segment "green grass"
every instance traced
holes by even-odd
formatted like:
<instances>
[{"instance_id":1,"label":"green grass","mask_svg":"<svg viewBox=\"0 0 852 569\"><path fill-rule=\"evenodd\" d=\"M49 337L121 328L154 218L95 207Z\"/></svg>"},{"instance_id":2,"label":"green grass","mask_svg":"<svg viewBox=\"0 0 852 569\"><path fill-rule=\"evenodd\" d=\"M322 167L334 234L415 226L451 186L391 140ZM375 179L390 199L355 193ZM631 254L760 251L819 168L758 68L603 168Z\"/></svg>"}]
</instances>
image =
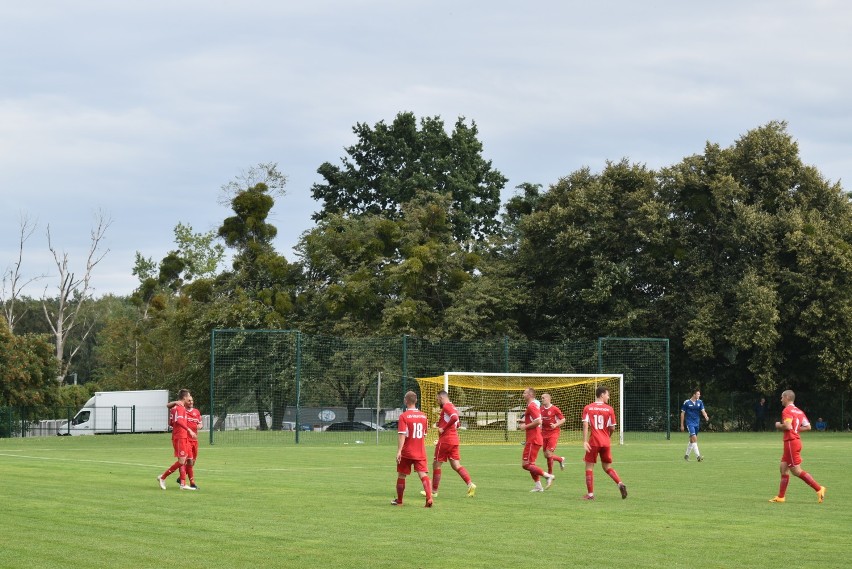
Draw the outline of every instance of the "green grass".
<instances>
[{"instance_id":1,"label":"green grass","mask_svg":"<svg viewBox=\"0 0 852 569\"><path fill-rule=\"evenodd\" d=\"M562 448L570 463L548 492L530 495L531 479L520 467L521 446L463 446L463 461L479 487L476 498L467 499L460 478L446 467L434 509L423 509L419 482L410 476L404 508L390 507L395 485L394 446L387 444L322 444L256 447L202 446L196 474L200 492L180 492L172 477L164 493L154 479L171 462L169 438L162 435L130 435L76 438L0 439L0 568L100 567L162 568L186 556L194 567L427 568L587 567L848 567L852 495L846 475L852 468L852 435L808 433L804 436L804 466L828 490L825 504L817 504L815 492L794 476L784 505L766 502L777 492L780 434L701 434L700 445L707 461L684 463L685 435L676 435L672 441L641 441L614 448L615 466L631 491L628 500L621 500L614 483L596 467L596 502L585 502L580 446L573 444Z\"/></svg>"}]
</instances>

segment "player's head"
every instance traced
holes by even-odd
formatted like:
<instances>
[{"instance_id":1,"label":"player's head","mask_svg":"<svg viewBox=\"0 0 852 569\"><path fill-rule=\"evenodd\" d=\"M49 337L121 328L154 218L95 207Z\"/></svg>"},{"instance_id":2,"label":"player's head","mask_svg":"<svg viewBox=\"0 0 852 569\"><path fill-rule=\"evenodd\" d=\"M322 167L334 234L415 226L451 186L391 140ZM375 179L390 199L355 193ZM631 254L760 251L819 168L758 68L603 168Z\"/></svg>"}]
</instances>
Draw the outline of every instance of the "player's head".
<instances>
[{"instance_id":1,"label":"player's head","mask_svg":"<svg viewBox=\"0 0 852 569\"><path fill-rule=\"evenodd\" d=\"M701 394L700 389L696 388L695 388L692 393L692 398L696 400L700 398Z\"/></svg>"},{"instance_id":2,"label":"player's head","mask_svg":"<svg viewBox=\"0 0 852 569\"><path fill-rule=\"evenodd\" d=\"M544 393L541 395L541 399L542 405L548 408L551 404L551 395L548 393Z\"/></svg>"},{"instance_id":3,"label":"player's head","mask_svg":"<svg viewBox=\"0 0 852 569\"><path fill-rule=\"evenodd\" d=\"M189 397L183 401L187 409L192 409L194 406L194 400L191 394Z\"/></svg>"},{"instance_id":4,"label":"player's head","mask_svg":"<svg viewBox=\"0 0 852 569\"><path fill-rule=\"evenodd\" d=\"M783 405L791 404L795 402L795 393L791 390L784 390L781 395L781 401Z\"/></svg>"},{"instance_id":5,"label":"player's head","mask_svg":"<svg viewBox=\"0 0 852 569\"><path fill-rule=\"evenodd\" d=\"M449 399L447 391L443 390L440 390L437 394L436 398L439 404L443 404L447 402Z\"/></svg>"},{"instance_id":6,"label":"player's head","mask_svg":"<svg viewBox=\"0 0 852 569\"><path fill-rule=\"evenodd\" d=\"M536 393L534 388L532 387L528 387L524 390L523 394L524 398L527 402L531 401L535 399L535 395Z\"/></svg>"},{"instance_id":7,"label":"player's head","mask_svg":"<svg viewBox=\"0 0 852 569\"><path fill-rule=\"evenodd\" d=\"M413 391L407 391L404 397L404 401L407 407L411 407L416 405L418 399L417 394Z\"/></svg>"},{"instance_id":8,"label":"player's head","mask_svg":"<svg viewBox=\"0 0 852 569\"><path fill-rule=\"evenodd\" d=\"M192 395L188 389L181 389L178 393L178 399L186 404L188 399L192 399Z\"/></svg>"},{"instance_id":9,"label":"player's head","mask_svg":"<svg viewBox=\"0 0 852 569\"><path fill-rule=\"evenodd\" d=\"M606 403L609 398L609 389L604 386L598 386L595 393L597 399Z\"/></svg>"}]
</instances>

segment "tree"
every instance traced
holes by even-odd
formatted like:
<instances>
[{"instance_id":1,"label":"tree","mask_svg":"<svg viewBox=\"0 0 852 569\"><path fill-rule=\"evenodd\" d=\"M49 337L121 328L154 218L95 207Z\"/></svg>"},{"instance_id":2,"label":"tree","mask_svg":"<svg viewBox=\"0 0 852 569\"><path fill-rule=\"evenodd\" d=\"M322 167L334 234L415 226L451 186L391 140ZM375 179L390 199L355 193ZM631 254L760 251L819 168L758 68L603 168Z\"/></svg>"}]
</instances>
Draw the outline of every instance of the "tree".
<instances>
[{"instance_id":1,"label":"tree","mask_svg":"<svg viewBox=\"0 0 852 569\"><path fill-rule=\"evenodd\" d=\"M20 299L21 291L29 285L42 277L42 275L26 279L22 276L21 269L23 262L23 247L37 227L27 215L21 214L19 227L18 254L16 261L4 272L0 286L0 305L2 305L4 315L10 330L14 332L16 323L23 314L16 312L16 305ZM27 312L25 307L23 312Z\"/></svg>"},{"instance_id":2,"label":"tree","mask_svg":"<svg viewBox=\"0 0 852 569\"><path fill-rule=\"evenodd\" d=\"M93 291L91 280L93 270L110 250L100 251L101 243L107 230L112 222L101 211L96 218L96 225L90 236L90 245L83 277L78 277L71 271L67 252L61 252L54 247L49 226L47 230L48 247L53 256L58 271L57 304L52 308L47 301L47 289L45 289L42 306L45 317L51 328L55 342L55 355L60 364L59 384L63 382L79 346L66 355L66 342L71 332L78 323L78 318L85 303L91 300ZM83 337L84 341L91 331L93 323L85 323Z\"/></svg>"},{"instance_id":3,"label":"tree","mask_svg":"<svg viewBox=\"0 0 852 569\"><path fill-rule=\"evenodd\" d=\"M404 214L403 206L424 192L451 195L450 218L454 238L461 243L482 239L498 230L497 216L500 204L500 193L507 179L482 157L482 144L478 139L478 130L475 123L467 125L463 117L458 118L451 134L447 134L443 121L438 117L422 118L419 123L413 113L399 113L391 124L381 121L372 128L364 123L357 123L353 130L359 141L346 149L347 154L341 167L325 162L316 170L326 181L312 186L313 197L322 203L322 209L314 215L314 220L321 221L332 215L379 215L389 219L397 219Z\"/></svg>"},{"instance_id":4,"label":"tree","mask_svg":"<svg viewBox=\"0 0 852 569\"><path fill-rule=\"evenodd\" d=\"M658 279L654 268L660 257L659 244L662 240L659 227L666 217L655 195L656 187L654 173L641 165L632 165L624 160L616 163L609 162L601 174L593 174L587 167L561 179L541 196L533 185L525 187L525 197L512 200L509 212L520 236L516 254L510 247L508 251L515 274L527 293L519 326L532 339L560 339L620 335L645 328L653 318L653 306L664 293L663 282Z\"/></svg>"},{"instance_id":5,"label":"tree","mask_svg":"<svg viewBox=\"0 0 852 569\"><path fill-rule=\"evenodd\" d=\"M0 397L5 406L31 406L43 404L49 400L49 392L54 386L52 381L58 373L59 363L54 356L52 346L43 336L31 334L13 335L4 317L0 315Z\"/></svg>"}]
</instances>

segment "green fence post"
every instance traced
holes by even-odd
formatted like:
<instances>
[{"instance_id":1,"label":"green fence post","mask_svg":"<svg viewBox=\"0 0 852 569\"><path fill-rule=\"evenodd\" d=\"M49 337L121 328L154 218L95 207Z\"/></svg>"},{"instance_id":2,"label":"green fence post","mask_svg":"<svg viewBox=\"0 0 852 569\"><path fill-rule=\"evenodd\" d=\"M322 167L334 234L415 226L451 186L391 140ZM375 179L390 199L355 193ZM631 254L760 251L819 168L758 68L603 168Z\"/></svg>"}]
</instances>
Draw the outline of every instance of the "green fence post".
<instances>
[{"instance_id":1,"label":"green fence post","mask_svg":"<svg viewBox=\"0 0 852 569\"><path fill-rule=\"evenodd\" d=\"M408 374L407 367L407 343L408 335L403 335L402 340L402 388L403 386L402 392L405 393L407 392L407 378Z\"/></svg>"},{"instance_id":2,"label":"green fence post","mask_svg":"<svg viewBox=\"0 0 852 569\"><path fill-rule=\"evenodd\" d=\"M136 417L135 415L136 411L136 407L134 404L131 408L131 433L135 433L135 421Z\"/></svg>"},{"instance_id":3,"label":"green fence post","mask_svg":"<svg viewBox=\"0 0 852 569\"><path fill-rule=\"evenodd\" d=\"M215 366L215 340L216 330L214 329L211 333L210 358L210 365L209 414L209 443L212 447L214 443L214 428L215 424L214 403L215 392L214 388Z\"/></svg>"},{"instance_id":4,"label":"green fence post","mask_svg":"<svg viewBox=\"0 0 852 569\"><path fill-rule=\"evenodd\" d=\"M296 428L295 439L295 443L299 445L300 439L301 426L300 421L300 402L301 380L301 332L297 330L296 333L296 368L295 372L296 390L296 403L295 424Z\"/></svg>"},{"instance_id":5,"label":"green fence post","mask_svg":"<svg viewBox=\"0 0 852 569\"><path fill-rule=\"evenodd\" d=\"M670 384L670 360L669 339L665 338L665 364L666 368L665 372L666 376L666 400L667 410L666 414L667 418L666 423L666 439L671 440L671 407Z\"/></svg>"}]
</instances>

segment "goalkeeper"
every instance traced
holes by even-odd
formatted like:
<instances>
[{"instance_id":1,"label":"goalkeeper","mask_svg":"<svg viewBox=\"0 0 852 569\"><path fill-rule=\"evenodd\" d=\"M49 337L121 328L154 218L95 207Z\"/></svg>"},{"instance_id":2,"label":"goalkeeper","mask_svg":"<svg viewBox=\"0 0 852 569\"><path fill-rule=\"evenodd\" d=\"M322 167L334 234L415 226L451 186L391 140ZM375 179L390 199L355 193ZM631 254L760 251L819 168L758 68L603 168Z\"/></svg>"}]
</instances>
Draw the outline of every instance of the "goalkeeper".
<instances>
[{"instance_id":1,"label":"goalkeeper","mask_svg":"<svg viewBox=\"0 0 852 569\"><path fill-rule=\"evenodd\" d=\"M448 460L453 470L457 472L467 486L467 497L473 497L477 487L471 480L466 468L462 466L460 460L458 428L460 422L457 409L449 399L447 391L442 390L437 393L437 403L441 410L439 420L436 425L439 435L434 454L432 482L432 496L437 497L442 472L441 465Z\"/></svg>"}]
</instances>

